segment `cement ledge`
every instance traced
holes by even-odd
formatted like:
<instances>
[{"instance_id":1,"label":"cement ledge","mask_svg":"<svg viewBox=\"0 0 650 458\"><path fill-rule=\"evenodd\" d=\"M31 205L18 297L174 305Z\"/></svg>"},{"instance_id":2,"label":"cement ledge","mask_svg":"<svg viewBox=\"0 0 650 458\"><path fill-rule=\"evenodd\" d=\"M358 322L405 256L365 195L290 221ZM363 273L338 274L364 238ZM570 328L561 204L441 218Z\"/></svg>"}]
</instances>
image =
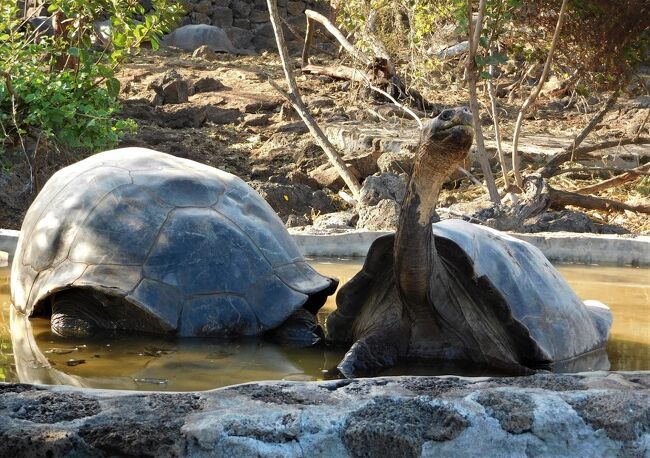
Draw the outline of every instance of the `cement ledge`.
<instances>
[{"instance_id":1,"label":"cement ledge","mask_svg":"<svg viewBox=\"0 0 650 458\"><path fill-rule=\"evenodd\" d=\"M527 234L509 233L513 236L526 241L540 249L549 260L557 262L563 262L579 264L596 264L626 266L650 266L650 236L628 236L556 232ZM331 256L335 257L356 256L364 256L373 241L379 237L391 232L356 231L334 234L312 234L294 231L290 231L299 248L304 256Z\"/></svg>"},{"instance_id":2,"label":"cement ledge","mask_svg":"<svg viewBox=\"0 0 650 458\"><path fill-rule=\"evenodd\" d=\"M512 235L528 242L540 249L549 260L557 262L566 262L580 264L595 264L645 267L650 266L650 236L629 236L552 232L548 233L522 234L512 233ZM372 242L379 237L391 232L367 231L353 231L331 234L313 234L294 231L290 231L303 256L364 257ZM0 229L0 252L7 252L10 258L15 251L20 231Z\"/></svg>"},{"instance_id":3,"label":"cement ledge","mask_svg":"<svg viewBox=\"0 0 650 458\"><path fill-rule=\"evenodd\" d=\"M295 457L408 456L648 456L650 449L650 372L622 373L595 372L578 374L544 374L513 378L415 377L390 377L313 382L262 382L238 385L212 391L180 393L110 391L57 386L0 384L0 456L162 456Z\"/></svg>"},{"instance_id":4,"label":"cement ledge","mask_svg":"<svg viewBox=\"0 0 650 458\"><path fill-rule=\"evenodd\" d=\"M11 257L14 253L16 249L20 232L15 230L0 229L0 252L5 252Z\"/></svg>"}]
</instances>

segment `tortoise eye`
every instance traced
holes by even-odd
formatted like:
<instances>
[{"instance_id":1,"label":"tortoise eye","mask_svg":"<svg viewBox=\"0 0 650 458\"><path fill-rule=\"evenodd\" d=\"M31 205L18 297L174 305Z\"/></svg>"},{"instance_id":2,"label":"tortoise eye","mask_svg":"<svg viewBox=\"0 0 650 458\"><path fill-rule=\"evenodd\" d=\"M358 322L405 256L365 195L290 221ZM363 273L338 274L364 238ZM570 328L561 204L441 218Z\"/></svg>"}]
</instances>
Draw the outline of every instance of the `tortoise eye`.
<instances>
[{"instance_id":1,"label":"tortoise eye","mask_svg":"<svg viewBox=\"0 0 650 458\"><path fill-rule=\"evenodd\" d=\"M441 120L446 121L451 119L452 115L452 111L450 110L444 110L439 116Z\"/></svg>"}]
</instances>

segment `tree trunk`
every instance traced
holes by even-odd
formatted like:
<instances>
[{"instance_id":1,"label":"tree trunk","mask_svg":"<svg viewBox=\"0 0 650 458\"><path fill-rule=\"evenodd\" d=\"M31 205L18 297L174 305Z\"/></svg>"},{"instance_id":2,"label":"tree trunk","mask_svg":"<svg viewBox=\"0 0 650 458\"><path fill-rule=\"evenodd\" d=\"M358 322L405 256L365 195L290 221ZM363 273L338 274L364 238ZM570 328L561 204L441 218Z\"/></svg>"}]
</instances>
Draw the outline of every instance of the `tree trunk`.
<instances>
[{"instance_id":1,"label":"tree trunk","mask_svg":"<svg viewBox=\"0 0 650 458\"><path fill-rule=\"evenodd\" d=\"M486 0L480 0L478 18L476 25L476 29L472 31L472 0L468 0L467 3L469 19L469 51L466 64L467 77L470 95L470 106L473 116L473 120L478 156L491 200L496 205L500 204L500 199L485 147L480 119L480 115L477 97L477 87L478 71L475 59L481 32Z\"/></svg>"}]
</instances>

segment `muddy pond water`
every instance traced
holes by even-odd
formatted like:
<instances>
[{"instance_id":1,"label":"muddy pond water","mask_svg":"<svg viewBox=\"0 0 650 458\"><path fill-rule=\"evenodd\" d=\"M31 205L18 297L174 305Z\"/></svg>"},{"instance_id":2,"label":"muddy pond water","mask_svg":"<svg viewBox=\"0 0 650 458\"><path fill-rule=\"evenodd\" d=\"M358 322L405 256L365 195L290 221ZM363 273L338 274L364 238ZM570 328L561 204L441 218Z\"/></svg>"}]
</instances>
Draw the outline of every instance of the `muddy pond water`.
<instances>
[{"instance_id":1,"label":"muddy pond water","mask_svg":"<svg viewBox=\"0 0 650 458\"><path fill-rule=\"evenodd\" d=\"M308 381L339 378L335 367L344 355L344 349L327 346L303 349L282 347L262 340L251 340L227 343L201 339L166 340L152 337L120 337L73 340L59 338L50 333L49 320L39 318L28 320L10 311L9 284L9 268L0 266L0 381L34 383L61 384L100 388L179 391L212 389L237 383L262 380L301 380ZM644 268L559 265L558 269L582 299L598 299L613 309L614 321L607 350L611 370L650 370L650 269ZM487 370L470 366L434 364L430 365L400 365L381 375L500 375ZM311 259L311 264L323 274L338 277L342 285L360 269L363 260L356 259ZM322 323L335 307L335 300L332 296L321 311L319 317Z\"/></svg>"}]
</instances>

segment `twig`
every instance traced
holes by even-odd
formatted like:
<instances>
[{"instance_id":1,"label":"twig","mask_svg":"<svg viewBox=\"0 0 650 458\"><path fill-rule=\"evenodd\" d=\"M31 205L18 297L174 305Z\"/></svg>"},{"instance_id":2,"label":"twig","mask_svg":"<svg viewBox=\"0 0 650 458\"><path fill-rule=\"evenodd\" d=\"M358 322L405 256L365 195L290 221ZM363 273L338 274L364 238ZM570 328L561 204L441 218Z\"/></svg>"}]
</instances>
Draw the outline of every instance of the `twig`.
<instances>
[{"instance_id":1,"label":"twig","mask_svg":"<svg viewBox=\"0 0 650 458\"><path fill-rule=\"evenodd\" d=\"M423 129L423 124L421 120L417 114L412 110L404 105L399 103L395 98L385 91L373 85L367 75L363 75L366 83L370 89L375 91L383 95L387 98L396 106L404 111L408 114L418 123L419 129Z\"/></svg>"},{"instance_id":2,"label":"twig","mask_svg":"<svg viewBox=\"0 0 650 458\"><path fill-rule=\"evenodd\" d=\"M0 74L4 77L5 81L5 85L9 93L13 98L18 99L18 96L13 87L11 75L6 71L2 71Z\"/></svg>"},{"instance_id":3,"label":"twig","mask_svg":"<svg viewBox=\"0 0 650 458\"><path fill-rule=\"evenodd\" d=\"M644 120L640 125L636 133L632 139L635 140L639 137L645 125L650 118L650 111L649 109Z\"/></svg>"},{"instance_id":4,"label":"twig","mask_svg":"<svg viewBox=\"0 0 650 458\"><path fill-rule=\"evenodd\" d=\"M554 52L564 22L566 9L567 9L568 0L563 0L560 9L556 26L549 49L544 67L540 78L536 87L529 95L522 105L519 112L514 129L512 147L512 169L517 186L522 187L523 183L519 168L520 168L520 160L518 150L518 144L521 128L525 114L535 101L539 95L546 81L549 74Z\"/></svg>"},{"instance_id":5,"label":"twig","mask_svg":"<svg viewBox=\"0 0 650 458\"><path fill-rule=\"evenodd\" d=\"M11 98L12 106L12 120L16 129L19 138L20 144L28 166L29 170L29 187L30 195L33 191L33 186L34 182L33 177L33 170L31 162L27 153L23 138L20 132L20 128L17 120L16 99L12 94Z\"/></svg>"},{"instance_id":6,"label":"twig","mask_svg":"<svg viewBox=\"0 0 650 458\"><path fill-rule=\"evenodd\" d=\"M580 194L589 194L620 185L629 181L633 181L650 170L650 163L648 163L617 176L592 185L582 187L573 191L574 192Z\"/></svg>"},{"instance_id":7,"label":"twig","mask_svg":"<svg viewBox=\"0 0 650 458\"><path fill-rule=\"evenodd\" d=\"M457 170L464 174L475 184L482 187L484 185L468 171L462 167L458 167Z\"/></svg>"},{"instance_id":8,"label":"twig","mask_svg":"<svg viewBox=\"0 0 650 458\"><path fill-rule=\"evenodd\" d=\"M614 91L603 106L590 121L570 145L551 159L541 171L541 176L544 178L548 178L553 175L560 165L578 155L578 147L589 134L602 120L607 111L613 106L619 95L619 91ZM619 143L610 146L609 147L615 146Z\"/></svg>"},{"instance_id":9,"label":"twig","mask_svg":"<svg viewBox=\"0 0 650 458\"><path fill-rule=\"evenodd\" d=\"M305 15L307 19L307 27L305 37L305 42L302 57L302 65L304 66L308 64L311 43L314 31L313 22L314 21L321 23L337 40L346 50L346 51L365 66L369 66L372 62L372 59L349 42L346 38L326 17L315 11L307 9L305 11Z\"/></svg>"}]
</instances>

